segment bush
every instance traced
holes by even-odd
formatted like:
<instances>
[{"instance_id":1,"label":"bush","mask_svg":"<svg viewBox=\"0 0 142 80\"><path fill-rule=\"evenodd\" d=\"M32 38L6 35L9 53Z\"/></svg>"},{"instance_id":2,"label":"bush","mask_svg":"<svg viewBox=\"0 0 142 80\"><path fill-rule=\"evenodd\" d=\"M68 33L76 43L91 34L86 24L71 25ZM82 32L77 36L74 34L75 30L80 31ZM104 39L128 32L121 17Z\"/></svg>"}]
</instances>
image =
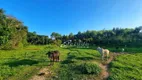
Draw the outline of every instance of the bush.
<instances>
[{"instance_id":1,"label":"bush","mask_svg":"<svg viewBox=\"0 0 142 80\"><path fill-rule=\"evenodd\" d=\"M15 75L16 73L15 69L8 66L4 66L0 65L0 80L3 80L3 78L7 78L7 77Z\"/></svg>"},{"instance_id":2,"label":"bush","mask_svg":"<svg viewBox=\"0 0 142 80\"><path fill-rule=\"evenodd\" d=\"M97 64L91 63L84 63L79 66L78 67L81 72L81 73L86 74L94 74L98 75L101 71L101 69Z\"/></svg>"},{"instance_id":3,"label":"bush","mask_svg":"<svg viewBox=\"0 0 142 80\"><path fill-rule=\"evenodd\" d=\"M4 45L0 46L1 48L0 49L5 50L10 50L15 49L11 46L13 45L9 43L5 43L7 44L2 44Z\"/></svg>"},{"instance_id":4,"label":"bush","mask_svg":"<svg viewBox=\"0 0 142 80\"><path fill-rule=\"evenodd\" d=\"M71 65L64 64L66 65L61 65L62 68L60 68L58 80L75 80L73 79L77 77L75 73L76 72L71 69L75 66Z\"/></svg>"}]
</instances>

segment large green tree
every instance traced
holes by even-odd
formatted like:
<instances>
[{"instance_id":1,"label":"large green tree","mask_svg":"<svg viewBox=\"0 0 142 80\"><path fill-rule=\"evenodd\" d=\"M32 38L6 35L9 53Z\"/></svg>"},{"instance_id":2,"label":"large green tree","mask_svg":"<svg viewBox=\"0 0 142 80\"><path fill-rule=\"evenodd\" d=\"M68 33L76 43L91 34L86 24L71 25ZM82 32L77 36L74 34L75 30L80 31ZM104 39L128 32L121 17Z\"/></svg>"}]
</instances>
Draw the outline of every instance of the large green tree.
<instances>
[{"instance_id":1,"label":"large green tree","mask_svg":"<svg viewBox=\"0 0 142 80\"><path fill-rule=\"evenodd\" d=\"M24 26L22 22L11 16L9 16L5 14L3 9L0 9L0 48L3 49L13 49L21 47L25 44L26 44L27 33L28 31L26 26Z\"/></svg>"}]
</instances>

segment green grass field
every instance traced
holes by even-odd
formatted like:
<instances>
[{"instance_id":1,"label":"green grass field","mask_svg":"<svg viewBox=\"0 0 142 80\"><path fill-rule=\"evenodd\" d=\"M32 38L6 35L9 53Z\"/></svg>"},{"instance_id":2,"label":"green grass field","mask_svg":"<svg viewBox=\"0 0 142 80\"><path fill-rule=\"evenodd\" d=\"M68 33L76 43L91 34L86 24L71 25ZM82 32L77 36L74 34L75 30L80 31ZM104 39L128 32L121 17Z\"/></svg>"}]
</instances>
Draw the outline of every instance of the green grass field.
<instances>
[{"instance_id":1,"label":"green grass field","mask_svg":"<svg viewBox=\"0 0 142 80\"><path fill-rule=\"evenodd\" d=\"M39 69L43 66L46 65L44 66L48 65L48 59L46 55L45 57L45 52L46 52L43 48L45 47L43 46L30 46L23 49L19 50L14 50L8 51L0 50L0 60L1 58L0 63L0 80L8 80L6 79L15 80L23 80L28 79L34 72L32 71L35 71Z\"/></svg>"},{"instance_id":2,"label":"green grass field","mask_svg":"<svg viewBox=\"0 0 142 80\"><path fill-rule=\"evenodd\" d=\"M113 61L110 63L110 70L111 76L110 74L109 80L142 80L142 53L137 53L135 54L127 54L123 55L125 54L119 56Z\"/></svg>"},{"instance_id":3,"label":"green grass field","mask_svg":"<svg viewBox=\"0 0 142 80\"><path fill-rule=\"evenodd\" d=\"M90 80L99 79L100 74L102 70L99 66L99 65L102 61L101 60L100 55L96 50L92 49L88 49L70 48L62 48L55 46L51 45L43 46L33 46L33 45L24 48L20 50L12 50L8 51L4 50L0 50L0 80L27 80L31 79L32 76L38 73L39 70L45 67L47 67L52 71L52 75L46 79L53 80L84 80L88 79ZM111 80L129 80L131 79L138 80L142 79L142 62L141 64L142 58L141 60L142 54L140 53L136 53L134 54L125 54L118 56L117 57L115 60L110 63L110 67L109 69L110 75L108 79ZM55 62L53 66L48 67L49 63L50 65L48 57L45 54L50 50L59 50L61 54L60 57L61 61L59 62ZM138 49L132 48L137 52L139 51ZM113 50L113 48L109 49L112 50Z\"/></svg>"}]
</instances>

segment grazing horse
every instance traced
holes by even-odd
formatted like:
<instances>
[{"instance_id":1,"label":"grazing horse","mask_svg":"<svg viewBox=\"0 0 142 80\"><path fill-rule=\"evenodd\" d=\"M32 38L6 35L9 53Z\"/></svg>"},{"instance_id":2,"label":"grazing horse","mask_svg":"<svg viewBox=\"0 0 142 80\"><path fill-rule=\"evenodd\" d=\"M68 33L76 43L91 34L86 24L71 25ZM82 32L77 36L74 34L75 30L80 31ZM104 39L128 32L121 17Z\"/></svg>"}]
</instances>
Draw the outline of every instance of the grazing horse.
<instances>
[{"instance_id":1,"label":"grazing horse","mask_svg":"<svg viewBox=\"0 0 142 80\"><path fill-rule=\"evenodd\" d=\"M50 52L46 53L46 56L47 54L50 59L51 62L52 60L54 65L54 61L59 61L60 52L56 50L54 51L48 51Z\"/></svg>"},{"instance_id":2,"label":"grazing horse","mask_svg":"<svg viewBox=\"0 0 142 80\"><path fill-rule=\"evenodd\" d=\"M109 50L108 49L104 49L99 47L97 49L101 55L103 61L105 56L106 56L108 61L109 54Z\"/></svg>"}]
</instances>

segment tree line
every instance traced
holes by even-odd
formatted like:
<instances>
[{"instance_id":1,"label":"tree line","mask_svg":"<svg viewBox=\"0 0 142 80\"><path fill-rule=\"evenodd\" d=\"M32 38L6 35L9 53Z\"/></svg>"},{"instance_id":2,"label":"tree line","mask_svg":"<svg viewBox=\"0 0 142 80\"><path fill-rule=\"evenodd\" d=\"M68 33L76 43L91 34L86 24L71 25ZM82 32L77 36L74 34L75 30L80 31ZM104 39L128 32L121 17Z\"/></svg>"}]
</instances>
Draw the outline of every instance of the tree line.
<instances>
[{"instance_id":1,"label":"tree line","mask_svg":"<svg viewBox=\"0 0 142 80\"><path fill-rule=\"evenodd\" d=\"M136 27L135 29L131 28L133 29L129 28L114 28L111 30L102 30L98 31L94 30L90 31L88 30L84 32L78 32L78 33L74 35L71 33L68 35L64 35L62 36L57 33L55 33L59 35L57 36L58 35L53 36L53 35L51 36L55 37L56 40L61 40L62 42L63 43L69 40L71 40L73 44L81 43L81 44L85 43L89 43L90 46L101 46L116 47L116 46L121 47L138 47L142 46L142 26L138 26L140 27Z\"/></svg>"},{"instance_id":2,"label":"tree line","mask_svg":"<svg viewBox=\"0 0 142 80\"><path fill-rule=\"evenodd\" d=\"M112 46L119 46L138 47L142 46L142 26L136 27L135 29L127 28L114 28L111 30L99 30L101 31L92 30L90 31L88 30L84 32L80 32L80 31L76 34L71 33L68 35L62 35L58 33L54 32L49 36L51 37L44 35L39 35L35 33L37 32L28 32L28 27L26 26L20 21L14 17L12 16L6 15L4 10L2 9L0 9L0 49L14 49L21 48L25 46L30 44L35 45L42 45L51 44L55 44L59 46L62 44L67 45L79 45L86 44L90 46Z\"/></svg>"}]
</instances>

